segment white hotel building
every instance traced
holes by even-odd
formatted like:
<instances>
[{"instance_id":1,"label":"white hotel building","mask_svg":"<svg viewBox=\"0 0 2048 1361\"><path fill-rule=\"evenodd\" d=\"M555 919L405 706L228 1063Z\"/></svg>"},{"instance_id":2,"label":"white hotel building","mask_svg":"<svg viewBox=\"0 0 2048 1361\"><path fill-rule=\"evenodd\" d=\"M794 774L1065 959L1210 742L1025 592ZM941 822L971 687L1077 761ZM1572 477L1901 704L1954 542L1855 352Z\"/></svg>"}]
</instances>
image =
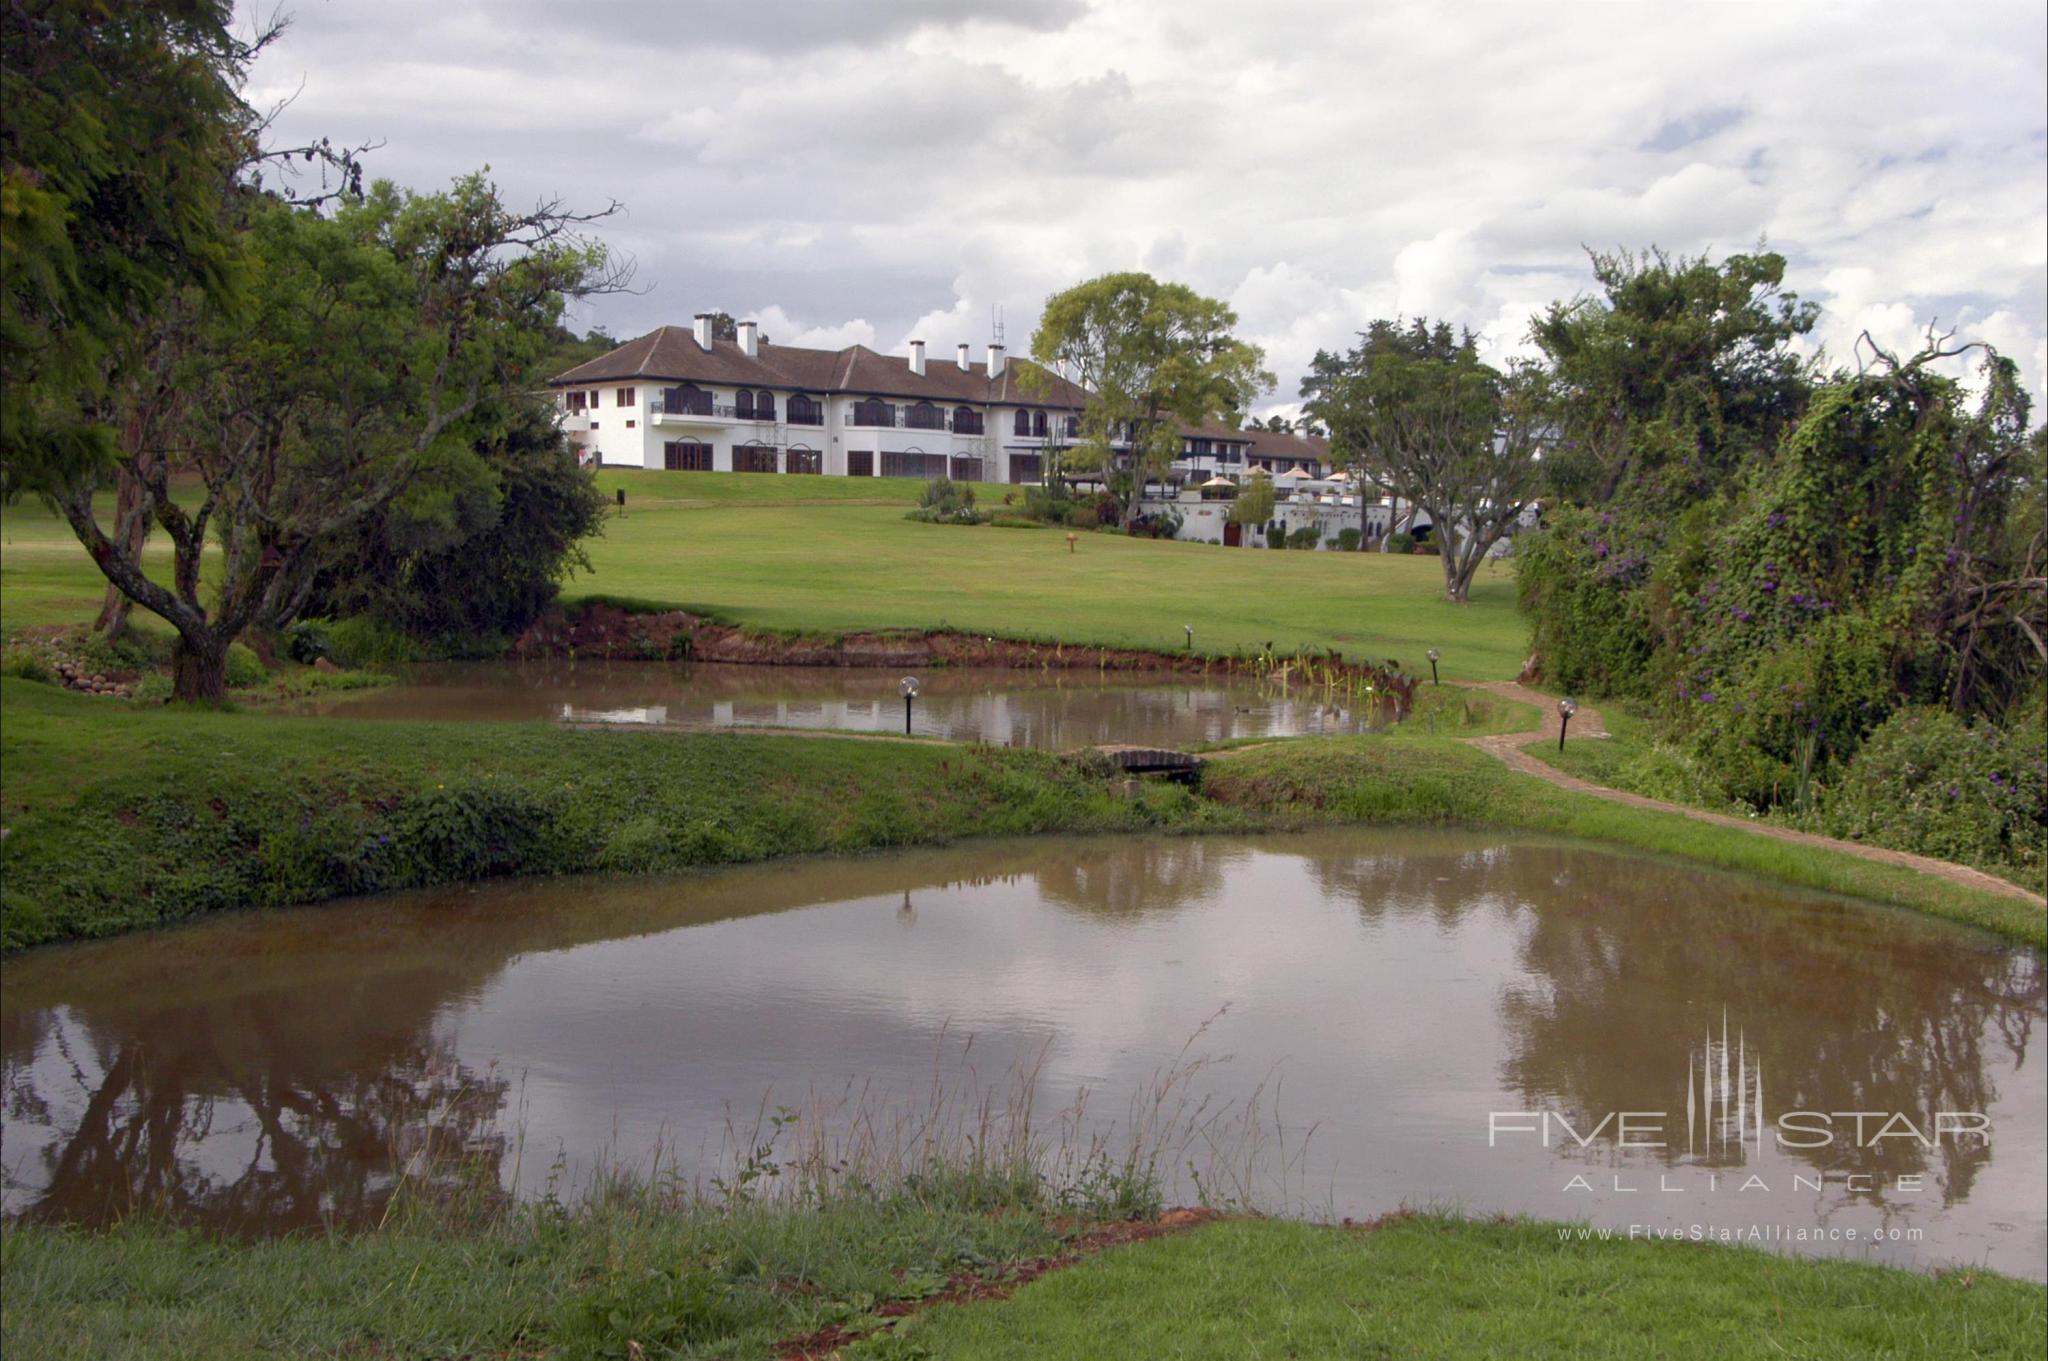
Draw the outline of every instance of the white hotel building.
<instances>
[{"instance_id":1,"label":"white hotel building","mask_svg":"<svg viewBox=\"0 0 2048 1361\"><path fill-rule=\"evenodd\" d=\"M984 362L973 362L964 343L953 360L927 359L923 341L911 341L906 357L889 357L857 344L837 351L778 345L760 339L756 322L738 322L738 340L714 339L711 315L699 314L692 329L664 326L550 380L565 432L587 462L668 470L927 478L943 475L970 481L1032 483L1042 479L1046 451L1074 441L1087 391L992 344ZM1172 480L1241 475L1256 467L1317 473L1329 458L1323 442L1219 426L1183 431L1184 453ZM1021 376L1035 369L1045 382L1026 392Z\"/></svg>"}]
</instances>

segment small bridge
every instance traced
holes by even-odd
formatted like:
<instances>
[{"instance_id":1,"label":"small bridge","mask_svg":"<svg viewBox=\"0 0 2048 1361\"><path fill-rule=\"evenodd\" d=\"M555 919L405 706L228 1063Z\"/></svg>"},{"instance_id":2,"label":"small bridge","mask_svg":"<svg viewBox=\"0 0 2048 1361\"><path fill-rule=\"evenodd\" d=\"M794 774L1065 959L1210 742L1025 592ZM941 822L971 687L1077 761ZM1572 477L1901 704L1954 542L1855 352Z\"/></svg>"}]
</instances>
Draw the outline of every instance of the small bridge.
<instances>
[{"instance_id":1,"label":"small bridge","mask_svg":"<svg viewBox=\"0 0 2048 1361\"><path fill-rule=\"evenodd\" d=\"M1106 757L1128 776L1161 775L1177 779L1193 779L1202 758L1193 754L1160 748L1111 744L1092 748Z\"/></svg>"}]
</instances>

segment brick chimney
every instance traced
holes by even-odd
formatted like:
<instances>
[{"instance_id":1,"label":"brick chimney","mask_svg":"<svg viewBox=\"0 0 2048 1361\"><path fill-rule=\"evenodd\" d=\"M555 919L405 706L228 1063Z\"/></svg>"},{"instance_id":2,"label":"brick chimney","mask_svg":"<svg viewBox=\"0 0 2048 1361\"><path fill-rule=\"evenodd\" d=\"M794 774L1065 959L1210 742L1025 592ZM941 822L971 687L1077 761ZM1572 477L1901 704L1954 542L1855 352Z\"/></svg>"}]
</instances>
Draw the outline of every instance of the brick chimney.
<instances>
[{"instance_id":1,"label":"brick chimney","mask_svg":"<svg viewBox=\"0 0 2048 1361\"><path fill-rule=\"evenodd\" d=\"M924 376L926 371L925 356L925 342L920 339L914 339L909 342L910 356L908 361L911 372L920 377Z\"/></svg>"},{"instance_id":2,"label":"brick chimney","mask_svg":"<svg viewBox=\"0 0 2048 1361\"><path fill-rule=\"evenodd\" d=\"M1000 377L1003 373L1005 368L1005 346L998 344L991 344L989 348L988 373L990 378Z\"/></svg>"},{"instance_id":3,"label":"brick chimney","mask_svg":"<svg viewBox=\"0 0 2048 1361\"><path fill-rule=\"evenodd\" d=\"M708 352L713 349L713 313L699 313L694 316L694 334L696 342L701 349Z\"/></svg>"},{"instance_id":4,"label":"brick chimney","mask_svg":"<svg viewBox=\"0 0 2048 1361\"><path fill-rule=\"evenodd\" d=\"M758 355L758 323L752 320L737 323L738 342L743 352L748 356L753 357Z\"/></svg>"}]
</instances>

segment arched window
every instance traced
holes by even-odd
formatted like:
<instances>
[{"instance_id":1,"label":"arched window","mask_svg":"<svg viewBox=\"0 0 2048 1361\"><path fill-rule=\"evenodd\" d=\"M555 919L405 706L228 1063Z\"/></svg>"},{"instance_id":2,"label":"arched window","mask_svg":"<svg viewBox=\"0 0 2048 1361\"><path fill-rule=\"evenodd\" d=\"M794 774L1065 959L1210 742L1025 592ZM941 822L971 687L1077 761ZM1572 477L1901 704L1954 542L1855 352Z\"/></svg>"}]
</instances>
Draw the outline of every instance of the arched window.
<instances>
[{"instance_id":1,"label":"arched window","mask_svg":"<svg viewBox=\"0 0 2048 1361\"><path fill-rule=\"evenodd\" d=\"M735 406L735 415L741 419L752 419L754 415L754 397L751 390L741 389L736 393Z\"/></svg>"},{"instance_id":2,"label":"arched window","mask_svg":"<svg viewBox=\"0 0 2048 1361\"><path fill-rule=\"evenodd\" d=\"M1016 412L1014 430L1015 435L1022 437L1028 437L1031 432L1031 419L1028 410L1020 409Z\"/></svg>"},{"instance_id":3,"label":"arched window","mask_svg":"<svg viewBox=\"0 0 2048 1361\"><path fill-rule=\"evenodd\" d=\"M956 434L981 435L984 431L983 419L980 413L967 406L960 406L953 412L953 427Z\"/></svg>"},{"instance_id":4,"label":"arched window","mask_svg":"<svg viewBox=\"0 0 2048 1361\"><path fill-rule=\"evenodd\" d=\"M865 427L893 427L895 423L894 407L874 397L858 401L853 407L852 424Z\"/></svg>"},{"instance_id":5,"label":"arched window","mask_svg":"<svg viewBox=\"0 0 2048 1361\"><path fill-rule=\"evenodd\" d=\"M1065 418L1064 435L1070 440L1078 438L1079 430L1079 424L1078 417L1070 415Z\"/></svg>"},{"instance_id":6,"label":"arched window","mask_svg":"<svg viewBox=\"0 0 2048 1361\"><path fill-rule=\"evenodd\" d=\"M681 386L667 389L664 394L664 410L670 414L711 415L713 406L710 394L692 385L686 384Z\"/></svg>"},{"instance_id":7,"label":"arched window","mask_svg":"<svg viewBox=\"0 0 2048 1361\"><path fill-rule=\"evenodd\" d=\"M754 417L758 420L767 421L775 420L775 395L767 391L761 391L755 395Z\"/></svg>"},{"instance_id":8,"label":"arched window","mask_svg":"<svg viewBox=\"0 0 2048 1361\"><path fill-rule=\"evenodd\" d=\"M801 393L789 398L787 409L789 423L797 425L818 426L823 424L822 406L814 399Z\"/></svg>"},{"instance_id":9,"label":"arched window","mask_svg":"<svg viewBox=\"0 0 2048 1361\"><path fill-rule=\"evenodd\" d=\"M1033 413L1033 434L1040 437L1046 436L1048 429L1048 420L1046 411L1041 410Z\"/></svg>"},{"instance_id":10,"label":"arched window","mask_svg":"<svg viewBox=\"0 0 2048 1361\"><path fill-rule=\"evenodd\" d=\"M945 426L944 414L940 409L928 402L920 401L906 410L905 428L928 430L943 430Z\"/></svg>"}]
</instances>

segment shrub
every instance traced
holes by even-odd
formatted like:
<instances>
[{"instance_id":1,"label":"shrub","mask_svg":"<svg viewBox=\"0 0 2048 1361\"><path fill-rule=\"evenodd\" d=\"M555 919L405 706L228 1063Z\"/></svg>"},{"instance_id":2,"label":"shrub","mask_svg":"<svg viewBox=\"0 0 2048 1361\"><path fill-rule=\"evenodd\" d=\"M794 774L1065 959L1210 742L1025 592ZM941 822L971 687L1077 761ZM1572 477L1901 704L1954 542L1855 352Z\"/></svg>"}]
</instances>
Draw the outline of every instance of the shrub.
<instances>
[{"instance_id":1,"label":"shrub","mask_svg":"<svg viewBox=\"0 0 2048 1361\"><path fill-rule=\"evenodd\" d=\"M1075 505L1062 484L1054 487L1028 486L1024 488L1023 514L1030 519L1049 524L1066 524L1072 521Z\"/></svg>"},{"instance_id":2,"label":"shrub","mask_svg":"<svg viewBox=\"0 0 2048 1361\"><path fill-rule=\"evenodd\" d=\"M1358 550L1362 539L1362 531L1355 527L1342 529L1336 537L1336 547L1338 551L1349 552L1354 552Z\"/></svg>"},{"instance_id":3,"label":"shrub","mask_svg":"<svg viewBox=\"0 0 2048 1361\"><path fill-rule=\"evenodd\" d=\"M363 615L334 621L325 627L329 659L344 667L357 668L397 665L422 660L422 651L418 644L395 626L372 616Z\"/></svg>"},{"instance_id":4,"label":"shrub","mask_svg":"<svg viewBox=\"0 0 2048 1361\"><path fill-rule=\"evenodd\" d=\"M1168 509L1157 515L1141 515L1135 518L1130 529L1131 535L1156 539L1172 539L1177 537L1183 525L1182 517L1175 511Z\"/></svg>"},{"instance_id":5,"label":"shrub","mask_svg":"<svg viewBox=\"0 0 2048 1361\"><path fill-rule=\"evenodd\" d=\"M2040 712L2009 728L1986 722L1965 723L1944 709L1917 706L1900 710L1872 732L1848 767L1823 794L1816 823L1825 833L1978 865L2012 867L2038 875L2048 831L2048 765L2042 757L2048 738Z\"/></svg>"},{"instance_id":6,"label":"shrub","mask_svg":"<svg viewBox=\"0 0 2048 1361\"><path fill-rule=\"evenodd\" d=\"M159 673L153 673L138 679L131 692L131 697L137 704L160 705L170 702L175 688L171 678Z\"/></svg>"},{"instance_id":7,"label":"shrub","mask_svg":"<svg viewBox=\"0 0 2048 1361\"><path fill-rule=\"evenodd\" d=\"M228 647L225 670L226 684L230 689L243 689L261 686L267 682L269 673L253 650L240 643L233 643Z\"/></svg>"},{"instance_id":8,"label":"shrub","mask_svg":"<svg viewBox=\"0 0 2048 1361\"><path fill-rule=\"evenodd\" d=\"M1297 527L1288 534L1288 547L1292 549L1316 549L1321 541L1321 532L1319 526L1311 524Z\"/></svg>"},{"instance_id":9,"label":"shrub","mask_svg":"<svg viewBox=\"0 0 2048 1361\"><path fill-rule=\"evenodd\" d=\"M284 632L282 640L283 650L289 660L308 665L330 655L331 647L328 631L328 621L319 619L302 619L288 626Z\"/></svg>"},{"instance_id":10,"label":"shrub","mask_svg":"<svg viewBox=\"0 0 2048 1361\"><path fill-rule=\"evenodd\" d=\"M1386 552L1394 554L1408 554L1413 550L1414 538L1412 534L1402 531L1398 531L1388 535L1386 543Z\"/></svg>"},{"instance_id":11,"label":"shrub","mask_svg":"<svg viewBox=\"0 0 2048 1361\"><path fill-rule=\"evenodd\" d=\"M0 674L41 683L52 683L56 679L55 674L44 656L32 648L11 643L0 656Z\"/></svg>"},{"instance_id":12,"label":"shrub","mask_svg":"<svg viewBox=\"0 0 2048 1361\"><path fill-rule=\"evenodd\" d=\"M1013 513L996 513L990 521L992 526L1005 528L1038 529L1046 527L1046 523Z\"/></svg>"},{"instance_id":13,"label":"shrub","mask_svg":"<svg viewBox=\"0 0 2048 1361\"><path fill-rule=\"evenodd\" d=\"M1543 531L1521 535L1515 574L1518 607L1531 624L1533 646L1549 683L1583 694L1648 696L1651 692L1651 662L1656 649L1652 631L1643 613L1644 593L1637 589L1642 565L1612 546L1599 516L1576 510L1560 510L1549 516Z\"/></svg>"},{"instance_id":14,"label":"shrub","mask_svg":"<svg viewBox=\"0 0 2048 1361\"><path fill-rule=\"evenodd\" d=\"M917 509L908 513L906 518L914 521L942 524L981 524L987 517L975 509L975 493L972 485L942 476L928 482L920 495Z\"/></svg>"}]
</instances>

